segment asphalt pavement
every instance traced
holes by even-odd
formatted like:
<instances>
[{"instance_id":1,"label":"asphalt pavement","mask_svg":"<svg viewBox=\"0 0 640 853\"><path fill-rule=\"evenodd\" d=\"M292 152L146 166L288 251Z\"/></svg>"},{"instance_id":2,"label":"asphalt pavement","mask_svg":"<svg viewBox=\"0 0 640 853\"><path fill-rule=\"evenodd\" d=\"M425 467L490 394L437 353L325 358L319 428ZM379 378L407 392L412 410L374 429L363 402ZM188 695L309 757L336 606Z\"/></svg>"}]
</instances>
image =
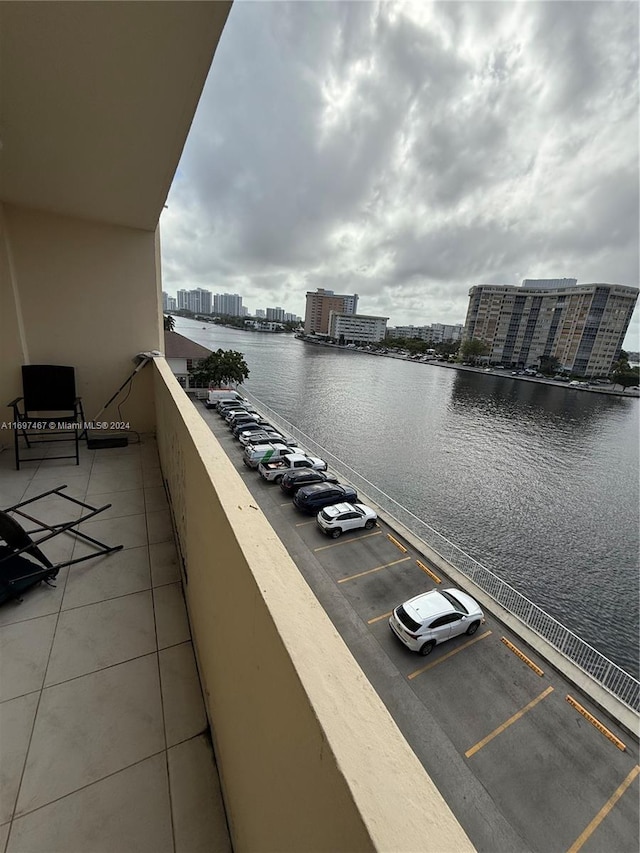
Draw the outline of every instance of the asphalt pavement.
<instances>
[{"instance_id":1,"label":"asphalt pavement","mask_svg":"<svg viewBox=\"0 0 640 853\"><path fill-rule=\"evenodd\" d=\"M474 637L464 635L438 645L427 658L411 652L399 642L388 627L388 616L395 605L439 585L419 566L429 567L426 558L381 521L372 531L354 531L334 540L322 534L313 517L301 514L278 486L264 481L242 462L241 447L217 413L198 402L197 406L328 615L477 849L486 853L554 853L560 851L595 853L637 853L639 842L639 763L637 742L501 624L490 613ZM570 697L594 719L590 720L566 698ZM440 589L455 585L443 577ZM349 699L344 696L344 713L348 715Z\"/></svg>"}]
</instances>

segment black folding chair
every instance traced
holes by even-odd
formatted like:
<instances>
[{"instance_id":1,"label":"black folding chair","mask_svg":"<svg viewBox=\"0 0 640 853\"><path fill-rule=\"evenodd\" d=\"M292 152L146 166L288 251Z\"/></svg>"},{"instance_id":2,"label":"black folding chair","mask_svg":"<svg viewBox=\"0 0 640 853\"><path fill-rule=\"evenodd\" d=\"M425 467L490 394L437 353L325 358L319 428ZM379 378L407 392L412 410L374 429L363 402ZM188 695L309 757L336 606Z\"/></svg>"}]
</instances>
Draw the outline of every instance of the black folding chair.
<instances>
[{"instance_id":1,"label":"black folding chair","mask_svg":"<svg viewBox=\"0 0 640 853\"><path fill-rule=\"evenodd\" d=\"M74 453L60 455L36 457L29 455L22 457L22 461L40 461L46 459L74 458L79 465L79 442L84 426L84 415L81 398L76 396L74 367L54 365L24 365L22 369L23 397L19 397L7 404L13 411L15 455L16 469L20 469L21 438L27 450L34 444L54 441L58 442L71 441L74 445ZM23 402L22 412L18 405Z\"/></svg>"},{"instance_id":2,"label":"black folding chair","mask_svg":"<svg viewBox=\"0 0 640 853\"><path fill-rule=\"evenodd\" d=\"M77 529L80 524L94 517L111 506L111 504L95 507L63 493L65 484L0 511L0 538L5 544L0 544L0 604L11 599L22 600L21 595L25 590L42 582L54 586L53 582L60 569L106 554L121 550L124 545L110 546ZM54 495L88 510L77 519L49 525L23 509L42 499ZM95 549L94 553L53 564L39 546L64 532L91 544ZM21 525L21 519L25 519L37 525L28 531Z\"/></svg>"}]
</instances>

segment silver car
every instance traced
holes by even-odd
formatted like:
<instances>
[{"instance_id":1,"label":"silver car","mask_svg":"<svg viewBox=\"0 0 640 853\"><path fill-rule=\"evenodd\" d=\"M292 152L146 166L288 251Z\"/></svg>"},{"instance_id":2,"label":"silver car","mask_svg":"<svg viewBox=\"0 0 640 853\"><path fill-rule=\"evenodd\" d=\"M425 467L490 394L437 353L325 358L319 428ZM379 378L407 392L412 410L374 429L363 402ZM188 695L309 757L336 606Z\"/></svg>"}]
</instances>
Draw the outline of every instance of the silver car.
<instances>
[{"instance_id":1,"label":"silver car","mask_svg":"<svg viewBox=\"0 0 640 853\"><path fill-rule=\"evenodd\" d=\"M479 605L471 596L457 589L434 590L417 596L395 608L389 620L389 624L394 634L411 650L427 656L436 645L461 634L473 635L484 621L484 615Z\"/></svg>"}]
</instances>

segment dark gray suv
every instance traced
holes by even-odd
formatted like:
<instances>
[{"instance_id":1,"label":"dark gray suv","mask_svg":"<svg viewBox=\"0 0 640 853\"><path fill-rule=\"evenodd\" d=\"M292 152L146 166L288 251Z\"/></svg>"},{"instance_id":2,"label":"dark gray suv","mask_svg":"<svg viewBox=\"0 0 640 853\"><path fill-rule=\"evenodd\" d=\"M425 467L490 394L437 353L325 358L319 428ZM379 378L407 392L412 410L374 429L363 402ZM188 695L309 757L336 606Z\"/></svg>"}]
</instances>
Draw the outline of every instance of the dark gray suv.
<instances>
[{"instance_id":1,"label":"dark gray suv","mask_svg":"<svg viewBox=\"0 0 640 853\"><path fill-rule=\"evenodd\" d=\"M297 470L286 473L280 484L281 489L288 495L293 496L297 490L305 486L320 483L327 483L334 484L338 482L337 476L328 473L309 468L307 469Z\"/></svg>"},{"instance_id":2,"label":"dark gray suv","mask_svg":"<svg viewBox=\"0 0 640 853\"><path fill-rule=\"evenodd\" d=\"M342 484L319 483L308 486L304 486L297 491L293 499L295 506L305 513L314 514L326 506L344 502L354 503L358 501L357 492L353 487Z\"/></svg>"}]
</instances>

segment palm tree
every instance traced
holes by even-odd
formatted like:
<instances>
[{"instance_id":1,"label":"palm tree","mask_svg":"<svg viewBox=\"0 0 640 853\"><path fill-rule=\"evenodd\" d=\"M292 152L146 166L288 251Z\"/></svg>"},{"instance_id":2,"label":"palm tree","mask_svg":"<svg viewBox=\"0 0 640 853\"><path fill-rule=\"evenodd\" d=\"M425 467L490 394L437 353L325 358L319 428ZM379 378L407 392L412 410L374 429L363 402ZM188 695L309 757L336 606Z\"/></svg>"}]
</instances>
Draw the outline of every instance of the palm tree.
<instances>
[{"instance_id":1,"label":"palm tree","mask_svg":"<svg viewBox=\"0 0 640 853\"><path fill-rule=\"evenodd\" d=\"M165 315L163 319L164 319L164 331L174 331L175 323L174 317L170 315Z\"/></svg>"}]
</instances>

